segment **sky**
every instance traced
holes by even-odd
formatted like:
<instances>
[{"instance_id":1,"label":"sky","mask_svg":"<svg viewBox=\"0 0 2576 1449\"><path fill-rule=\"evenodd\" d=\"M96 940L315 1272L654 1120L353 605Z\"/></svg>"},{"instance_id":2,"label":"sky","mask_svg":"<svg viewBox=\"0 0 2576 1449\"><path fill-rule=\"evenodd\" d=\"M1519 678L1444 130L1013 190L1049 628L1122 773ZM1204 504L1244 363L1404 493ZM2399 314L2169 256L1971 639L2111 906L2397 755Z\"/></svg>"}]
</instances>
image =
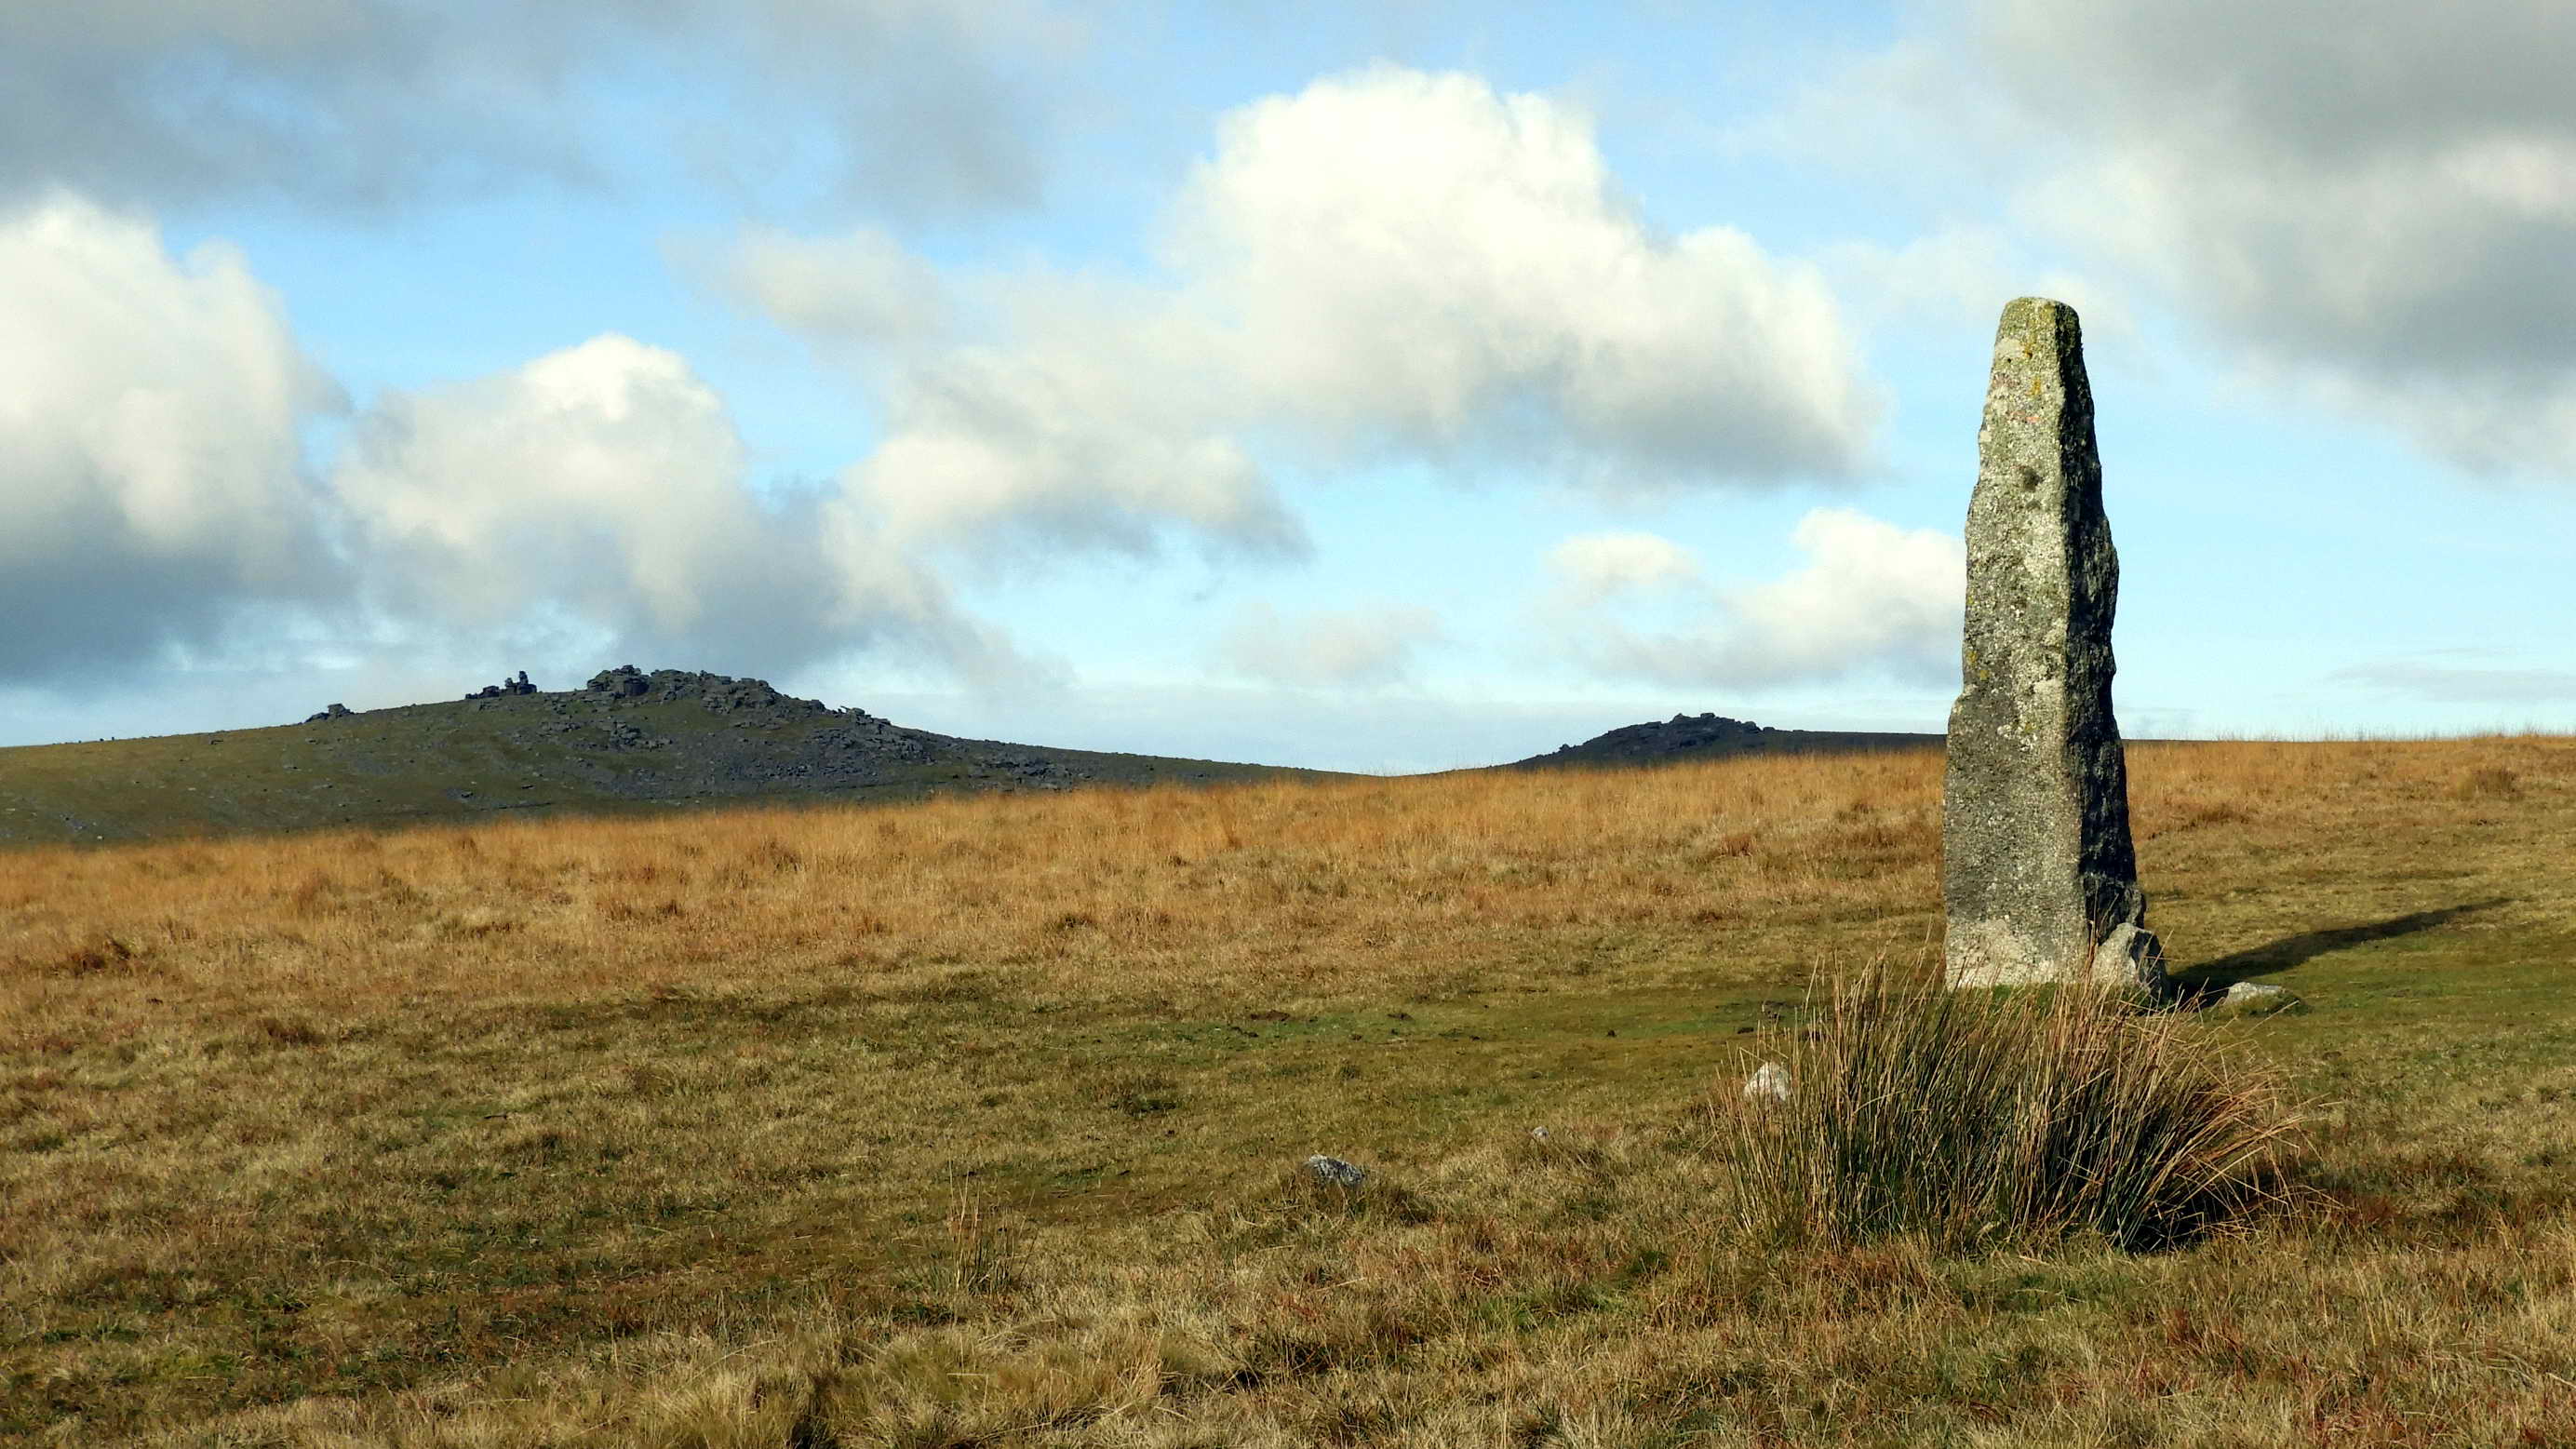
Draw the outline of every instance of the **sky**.
<instances>
[{"instance_id":1,"label":"sky","mask_svg":"<svg viewBox=\"0 0 2576 1449\"><path fill-rule=\"evenodd\" d=\"M228 729L456 696L519 670L555 690L619 663L747 676L942 733L1396 774L1515 759L1639 720L1708 711L1785 728L1935 731L1956 691L1963 527L1996 317L2015 295L2054 296L2080 313L2121 578L2116 709L2131 738L2576 731L2576 98L2576 9L2559 0L1966 0L1777 4L923 0L21 0L0 9L0 745Z\"/></svg>"}]
</instances>

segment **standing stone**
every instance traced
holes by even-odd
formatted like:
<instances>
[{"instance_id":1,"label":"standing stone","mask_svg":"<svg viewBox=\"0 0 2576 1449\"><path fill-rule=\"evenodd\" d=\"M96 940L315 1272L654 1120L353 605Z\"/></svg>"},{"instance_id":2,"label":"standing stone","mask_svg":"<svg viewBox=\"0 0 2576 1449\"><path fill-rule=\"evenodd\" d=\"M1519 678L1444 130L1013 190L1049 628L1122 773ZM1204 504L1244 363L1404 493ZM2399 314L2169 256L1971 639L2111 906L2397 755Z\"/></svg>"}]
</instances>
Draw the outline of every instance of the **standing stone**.
<instances>
[{"instance_id":1,"label":"standing stone","mask_svg":"<svg viewBox=\"0 0 2576 1449\"><path fill-rule=\"evenodd\" d=\"M2000 322L1979 441L1980 469L1966 525L1967 577L1961 692L1950 716L1944 801L1945 977L1955 987L2088 980L2105 987L2135 984L2161 999L2171 995L2158 942L2147 930L2128 817L2125 758L2111 700L2118 563L2103 505L2092 405L2075 311L2056 300L2026 297L2007 303Z\"/></svg>"}]
</instances>

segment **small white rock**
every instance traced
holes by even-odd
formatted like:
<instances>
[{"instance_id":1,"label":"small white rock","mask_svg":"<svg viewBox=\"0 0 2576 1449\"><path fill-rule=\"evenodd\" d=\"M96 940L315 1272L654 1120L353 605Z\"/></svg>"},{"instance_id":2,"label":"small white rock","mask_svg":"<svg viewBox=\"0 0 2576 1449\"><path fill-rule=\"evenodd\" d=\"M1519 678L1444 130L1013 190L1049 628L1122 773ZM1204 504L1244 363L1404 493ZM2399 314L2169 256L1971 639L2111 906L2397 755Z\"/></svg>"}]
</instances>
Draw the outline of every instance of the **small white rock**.
<instances>
[{"instance_id":1,"label":"small white rock","mask_svg":"<svg viewBox=\"0 0 2576 1449\"><path fill-rule=\"evenodd\" d=\"M1360 1185L1368 1175L1367 1170L1355 1164L1327 1155L1318 1154L1305 1159L1304 1168L1321 1181L1334 1186L1354 1188Z\"/></svg>"},{"instance_id":2,"label":"small white rock","mask_svg":"<svg viewBox=\"0 0 2576 1449\"><path fill-rule=\"evenodd\" d=\"M1783 1064L1775 1061L1768 1061L1761 1064L1746 1080L1743 1090L1746 1098L1785 1101L1791 1096L1793 1083L1789 1073Z\"/></svg>"},{"instance_id":3,"label":"small white rock","mask_svg":"<svg viewBox=\"0 0 2576 1449\"><path fill-rule=\"evenodd\" d=\"M2305 1010L2304 999L2282 987L2248 981L2240 981L2231 985L2223 995L2205 1009L2237 1016L2258 1016Z\"/></svg>"}]
</instances>

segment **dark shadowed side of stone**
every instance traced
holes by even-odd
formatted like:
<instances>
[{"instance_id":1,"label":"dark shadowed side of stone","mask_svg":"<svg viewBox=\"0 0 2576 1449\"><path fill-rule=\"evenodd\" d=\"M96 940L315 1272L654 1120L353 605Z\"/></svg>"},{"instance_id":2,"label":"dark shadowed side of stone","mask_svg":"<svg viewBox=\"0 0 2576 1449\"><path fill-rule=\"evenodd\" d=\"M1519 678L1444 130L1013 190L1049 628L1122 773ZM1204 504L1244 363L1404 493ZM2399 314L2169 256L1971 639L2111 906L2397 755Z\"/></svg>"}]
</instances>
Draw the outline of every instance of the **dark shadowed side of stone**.
<instances>
[{"instance_id":1,"label":"dark shadowed side of stone","mask_svg":"<svg viewBox=\"0 0 2576 1449\"><path fill-rule=\"evenodd\" d=\"M2160 948L2147 932L2128 815L2125 756L2111 701L2118 563L2104 509L2092 405L2075 311L2047 298L2020 298L2002 312L1979 440L1980 471L1966 521L1967 585L1960 694L1950 715L1944 801L1944 881L1947 975L1953 986L2092 979L2096 951L2125 958L2102 965L2153 989L2164 980Z\"/></svg>"}]
</instances>

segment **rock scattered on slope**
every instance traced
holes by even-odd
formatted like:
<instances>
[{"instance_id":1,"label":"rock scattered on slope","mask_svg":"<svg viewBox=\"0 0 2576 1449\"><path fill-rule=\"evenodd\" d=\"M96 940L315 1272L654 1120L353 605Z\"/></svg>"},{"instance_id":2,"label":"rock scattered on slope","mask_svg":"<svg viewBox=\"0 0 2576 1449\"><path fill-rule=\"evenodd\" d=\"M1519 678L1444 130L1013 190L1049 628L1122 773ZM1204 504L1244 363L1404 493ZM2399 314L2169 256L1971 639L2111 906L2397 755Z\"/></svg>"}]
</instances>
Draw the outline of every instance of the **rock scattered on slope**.
<instances>
[{"instance_id":1,"label":"rock scattered on slope","mask_svg":"<svg viewBox=\"0 0 2576 1449\"><path fill-rule=\"evenodd\" d=\"M522 669L512 678L506 678L499 684L485 686L462 696L465 700L490 699L512 696L532 695L539 692Z\"/></svg>"},{"instance_id":2,"label":"rock scattered on slope","mask_svg":"<svg viewBox=\"0 0 2576 1449\"><path fill-rule=\"evenodd\" d=\"M1345 1188L1356 1188L1364 1182L1368 1175L1367 1169L1339 1158L1321 1154L1307 1158L1303 1164L1306 1171L1324 1184Z\"/></svg>"},{"instance_id":3,"label":"rock scattered on slope","mask_svg":"<svg viewBox=\"0 0 2576 1449\"><path fill-rule=\"evenodd\" d=\"M1743 1088L1744 1095L1749 1099L1768 1102L1786 1101L1792 1094L1792 1079L1784 1064L1776 1061L1765 1061L1748 1077Z\"/></svg>"},{"instance_id":4,"label":"rock scattered on slope","mask_svg":"<svg viewBox=\"0 0 2576 1449\"><path fill-rule=\"evenodd\" d=\"M2307 1008L2304 999L2283 987L2248 981L2239 981L2229 986L2225 993L2203 1008L2207 1012L2225 1016L2260 1016L2303 1011Z\"/></svg>"}]
</instances>

